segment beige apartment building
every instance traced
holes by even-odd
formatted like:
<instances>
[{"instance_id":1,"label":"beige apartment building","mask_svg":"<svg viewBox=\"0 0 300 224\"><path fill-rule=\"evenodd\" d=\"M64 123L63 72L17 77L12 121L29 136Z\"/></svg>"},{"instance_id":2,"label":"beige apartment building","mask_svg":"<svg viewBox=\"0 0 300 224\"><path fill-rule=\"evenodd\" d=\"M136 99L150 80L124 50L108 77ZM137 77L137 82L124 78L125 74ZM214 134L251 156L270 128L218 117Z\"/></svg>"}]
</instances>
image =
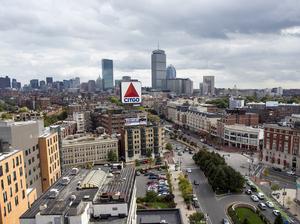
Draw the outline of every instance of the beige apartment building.
<instances>
[{"instance_id":1,"label":"beige apartment building","mask_svg":"<svg viewBox=\"0 0 300 224\"><path fill-rule=\"evenodd\" d=\"M162 126L152 125L139 125L137 126L126 126L123 131L122 136L122 141L121 154L124 158L126 162L133 162L136 160L145 159L150 156L148 154L151 150L151 156L155 156L161 154L164 144L164 137L165 139L164 129Z\"/></svg>"},{"instance_id":2,"label":"beige apartment building","mask_svg":"<svg viewBox=\"0 0 300 224\"><path fill-rule=\"evenodd\" d=\"M0 224L19 224L19 218L28 208L28 204L26 182L25 176L24 161L23 152L18 150L8 150L8 144L6 145L6 149L4 152L1 142L0 163L0 193L1 191L0 198Z\"/></svg>"},{"instance_id":3,"label":"beige apartment building","mask_svg":"<svg viewBox=\"0 0 300 224\"><path fill-rule=\"evenodd\" d=\"M58 136L57 132L51 132L48 128L39 138L39 145L40 163L41 173L42 185L42 189L44 193L52 184L56 182L61 175L61 167L60 160L59 143Z\"/></svg>"},{"instance_id":4,"label":"beige apartment building","mask_svg":"<svg viewBox=\"0 0 300 224\"><path fill-rule=\"evenodd\" d=\"M75 135L69 136L63 140L62 145L61 154L62 152L63 169L71 168L80 165L84 165L88 163L104 163L108 161L108 153L111 151L115 153L118 157L118 140L116 137L107 135L97 136L97 137L89 135L80 135L79 134Z\"/></svg>"}]
</instances>

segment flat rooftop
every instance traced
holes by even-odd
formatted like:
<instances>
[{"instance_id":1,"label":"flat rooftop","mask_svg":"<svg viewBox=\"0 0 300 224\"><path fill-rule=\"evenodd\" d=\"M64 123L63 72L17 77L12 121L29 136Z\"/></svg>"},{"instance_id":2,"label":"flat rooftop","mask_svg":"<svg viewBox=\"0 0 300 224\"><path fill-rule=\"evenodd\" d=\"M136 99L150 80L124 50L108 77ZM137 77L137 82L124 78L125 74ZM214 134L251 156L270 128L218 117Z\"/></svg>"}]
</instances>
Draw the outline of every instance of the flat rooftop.
<instances>
[{"instance_id":1,"label":"flat rooftop","mask_svg":"<svg viewBox=\"0 0 300 224\"><path fill-rule=\"evenodd\" d=\"M18 152L20 151L15 149L13 150L12 150L9 152L0 152L0 161L4 160L4 159L8 158Z\"/></svg>"},{"instance_id":2,"label":"flat rooftop","mask_svg":"<svg viewBox=\"0 0 300 224\"><path fill-rule=\"evenodd\" d=\"M97 137L90 135L78 136L74 135L70 135L63 139L62 145L64 146L78 144L84 144L89 143L102 142L100 143L110 142L113 140L117 141L118 139L115 137L114 137L107 135L95 136Z\"/></svg>"},{"instance_id":3,"label":"flat rooftop","mask_svg":"<svg viewBox=\"0 0 300 224\"><path fill-rule=\"evenodd\" d=\"M152 209L148 210L137 210L137 224L157 224L161 223L174 224L180 224L184 223L182 221L181 214L179 209L156 209L150 210ZM166 222L161 222L164 220Z\"/></svg>"},{"instance_id":4,"label":"flat rooftop","mask_svg":"<svg viewBox=\"0 0 300 224\"><path fill-rule=\"evenodd\" d=\"M119 203L126 203L130 202L135 180L135 168L132 166L128 166L120 170L112 170L108 167L102 167L105 169L79 169L78 173L74 175L71 170L67 172L33 203L32 207L25 212L21 217L23 219L35 218L38 213L42 215L74 215L74 209L76 209L77 213L83 212L85 206L83 202L88 202L94 204ZM69 179L69 183L64 184L66 177ZM53 198L53 191L57 191L57 195ZM102 221L99 223L103 223L103 219Z\"/></svg>"}]
</instances>

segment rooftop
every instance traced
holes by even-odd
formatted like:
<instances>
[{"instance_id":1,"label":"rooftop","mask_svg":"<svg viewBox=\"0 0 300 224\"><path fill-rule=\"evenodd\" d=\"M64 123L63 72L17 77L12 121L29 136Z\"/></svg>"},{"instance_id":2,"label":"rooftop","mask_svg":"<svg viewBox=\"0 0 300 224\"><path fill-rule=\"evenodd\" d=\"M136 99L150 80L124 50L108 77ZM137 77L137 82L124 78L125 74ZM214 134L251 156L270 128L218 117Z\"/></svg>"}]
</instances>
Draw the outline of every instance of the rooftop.
<instances>
[{"instance_id":1,"label":"rooftop","mask_svg":"<svg viewBox=\"0 0 300 224\"><path fill-rule=\"evenodd\" d=\"M181 214L179 209L157 209L153 210L138 210L137 213L137 224L154 224L161 223L176 224L180 224L184 223L182 221ZM161 222L164 220L166 222Z\"/></svg>"},{"instance_id":2,"label":"rooftop","mask_svg":"<svg viewBox=\"0 0 300 224\"><path fill-rule=\"evenodd\" d=\"M98 136L88 135L83 135L78 134L74 135L70 135L65 138L62 143L64 145L82 144L90 143L101 142L106 142L114 140L118 141L117 140L117 138L113 136L105 135Z\"/></svg>"},{"instance_id":3,"label":"rooftop","mask_svg":"<svg viewBox=\"0 0 300 224\"><path fill-rule=\"evenodd\" d=\"M97 169L91 170L74 168L66 173L41 196L33 203L32 207L25 212L21 217L22 219L35 218L38 213L42 215L67 215L69 216L81 214L86 206L86 202L94 204L119 203L128 203L132 193L135 179L135 170L133 166L128 166L119 171L108 167L102 167L106 169ZM108 172L113 169L112 173Z\"/></svg>"},{"instance_id":4,"label":"rooftop","mask_svg":"<svg viewBox=\"0 0 300 224\"><path fill-rule=\"evenodd\" d=\"M4 159L8 158L14 154L18 152L19 152L19 150L15 150L11 149L13 150L9 152L0 152L0 161L4 160Z\"/></svg>"}]
</instances>

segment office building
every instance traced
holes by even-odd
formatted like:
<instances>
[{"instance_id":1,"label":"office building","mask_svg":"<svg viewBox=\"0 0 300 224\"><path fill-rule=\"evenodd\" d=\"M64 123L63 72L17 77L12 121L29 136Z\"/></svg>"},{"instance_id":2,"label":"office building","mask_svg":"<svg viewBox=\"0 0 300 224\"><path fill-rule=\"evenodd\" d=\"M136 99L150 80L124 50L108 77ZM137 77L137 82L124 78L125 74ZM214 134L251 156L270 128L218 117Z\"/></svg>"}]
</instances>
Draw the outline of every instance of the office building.
<instances>
[{"instance_id":1,"label":"office building","mask_svg":"<svg viewBox=\"0 0 300 224\"><path fill-rule=\"evenodd\" d=\"M12 79L12 88L17 89L17 90L21 89L21 84L19 81L18 83L16 79Z\"/></svg>"},{"instance_id":2,"label":"office building","mask_svg":"<svg viewBox=\"0 0 300 224\"><path fill-rule=\"evenodd\" d=\"M166 88L166 56L165 51L157 49L159 50L154 50L152 53L151 59L151 63L152 81L152 88L155 89L161 90Z\"/></svg>"},{"instance_id":3,"label":"office building","mask_svg":"<svg viewBox=\"0 0 300 224\"><path fill-rule=\"evenodd\" d=\"M95 80L89 80L87 84L88 84L88 92L90 93L94 93L96 90L96 84Z\"/></svg>"},{"instance_id":4,"label":"office building","mask_svg":"<svg viewBox=\"0 0 300 224\"><path fill-rule=\"evenodd\" d=\"M30 223L39 224L54 223L83 224L97 223L128 224L134 224L137 222L136 217L136 197L135 174L135 170L133 166L127 166L120 170L112 167L112 173L105 169L107 167L102 167L96 170L74 168L68 172L62 177L45 193L20 217L20 224L26 224Z\"/></svg>"},{"instance_id":5,"label":"office building","mask_svg":"<svg viewBox=\"0 0 300 224\"><path fill-rule=\"evenodd\" d=\"M41 172L42 186L43 193L44 192L54 183L58 180L61 175L60 156L59 148L58 133L53 131L51 133L50 129L47 129L39 138L39 146L40 166Z\"/></svg>"},{"instance_id":6,"label":"office building","mask_svg":"<svg viewBox=\"0 0 300 224\"><path fill-rule=\"evenodd\" d=\"M121 135L122 135L121 152L120 151L121 156L125 159L126 163L131 163L136 160L145 159L150 156L154 157L155 156L161 155L164 144L164 137L165 139L164 129L162 126L154 125L137 125L135 126L125 126L123 131Z\"/></svg>"},{"instance_id":7,"label":"office building","mask_svg":"<svg viewBox=\"0 0 300 224\"><path fill-rule=\"evenodd\" d=\"M89 135L73 135L71 136L67 136L62 142L62 147L61 151L63 164L63 168L64 170L68 168L74 167L80 165L86 165L89 163L95 164L93 163L106 163L108 160L108 153L111 151L115 153L118 157L118 139L115 137L111 137L107 135L103 135L98 137L96 137Z\"/></svg>"},{"instance_id":8,"label":"office building","mask_svg":"<svg viewBox=\"0 0 300 224\"><path fill-rule=\"evenodd\" d=\"M49 87L50 86L53 84L53 77L46 77L46 83Z\"/></svg>"},{"instance_id":9,"label":"office building","mask_svg":"<svg viewBox=\"0 0 300 224\"><path fill-rule=\"evenodd\" d=\"M240 98L234 97L230 97L229 100L229 109L234 109L243 108L245 105L245 100Z\"/></svg>"},{"instance_id":10,"label":"office building","mask_svg":"<svg viewBox=\"0 0 300 224\"><path fill-rule=\"evenodd\" d=\"M102 91L103 89L103 81L101 77L99 76L96 81L96 90L98 91Z\"/></svg>"},{"instance_id":11,"label":"office building","mask_svg":"<svg viewBox=\"0 0 300 224\"><path fill-rule=\"evenodd\" d=\"M262 150L264 135L264 130L260 128L255 128L247 126L241 125L225 125L224 130L224 134L223 138L225 147L226 146L233 147L241 149L244 149L256 151L260 151L261 148Z\"/></svg>"},{"instance_id":12,"label":"office building","mask_svg":"<svg viewBox=\"0 0 300 224\"><path fill-rule=\"evenodd\" d=\"M84 111L86 112L73 112L73 120L76 121L77 125L77 133L83 133L89 130L90 128L91 123L90 122L90 112L88 111Z\"/></svg>"},{"instance_id":13,"label":"office building","mask_svg":"<svg viewBox=\"0 0 300 224\"><path fill-rule=\"evenodd\" d=\"M22 151L24 159L26 170L25 168L26 182L26 187L35 189L38 196L42 193L42 185L40 167L40 161L38 139L42 133L44 128L43 120L38 120L34 121L24 121L20 122L8 121L0 121L0 137L2 141L8 142L12 148L16 148Z\"/></svg>"},{"instance_id":14,"label":"office building","mask_svg":"<svg viewBox=\"0 0 300 224\"><path fill-rule=\"evenodd\" d=\"M0 141L0 174L1 190L0 203L1 207L0 212L0 224L19 224L19 218L28 208L28 204L27 193L24 164L24 159L22 151L16 150L9 148L8 144Z\"/></svg>"},{"instance_id":15,"label":"office building","mask_svg":"<svg viewBox=\"0 0 300 224\"><path fill-rule=\"evenodd\" d=\"M175 79L176 77L176 70L174 66L173 65L169 65L166 70L166 79Z\"/></svg>"},{"instance_id":16,"label":"office building","mask_svg":"<svg viewBox=\"0 0 300 224\"><path fill-rule=\"evenodd\" d=\"M202 85L203 91L203 95L214 96L215 94L215 77L213 76L203 76L203 81Z\"/></svg>"},{"instance_id":17,"label":"office building","mask_svg":"<svg viewBox=\"0 0 300 224\"><path fill-rule=\"evenodd\" d=\"M11 81L9 77L7 76L3 77L0 77L0 89L9 88L11 87Z\"/></svg>"},{"instance_id":18,"label":"office building","mask_svg":"<svg viewBox=\"0 0 300 224\"><path fill-rule=\"evenodd\" d=\"M113 87L113 60L107 59L102 59L102 72L103 86L103 90L113 89L114 85Z\"/></svg>"},{"instance_id":19,"label":"office building","mask_svg":"<svg viewBox=\"0 0 300 224\"><path fill-rule=\"evenodd\" d=\"M131 76L122 76L122 81L126 82L127 81L131 81Z\"/></svg>"},{"instance_id":20,"label":"office building","mask_svg":"<svg viewBox=\"0 0 300 224\"><path fill-rule=\"evenodd\" d=\"M38 89L39 87L39 80L37 79L34 79L30 80L30 87L33 89Z\"/></svg>"},{"instance_id":21,"label":"office building","mask_svg":"<svg viewBox=\"0 0 300 224\"><path fill-rule=\"evenodd\" d=\"M172 92L177 93L175 94L180 95L191 96L193 93L193 82L188 78L176 78L174 79L170 79L166 80L167 85L166 88Z\"/></svg>"}]
</instances>

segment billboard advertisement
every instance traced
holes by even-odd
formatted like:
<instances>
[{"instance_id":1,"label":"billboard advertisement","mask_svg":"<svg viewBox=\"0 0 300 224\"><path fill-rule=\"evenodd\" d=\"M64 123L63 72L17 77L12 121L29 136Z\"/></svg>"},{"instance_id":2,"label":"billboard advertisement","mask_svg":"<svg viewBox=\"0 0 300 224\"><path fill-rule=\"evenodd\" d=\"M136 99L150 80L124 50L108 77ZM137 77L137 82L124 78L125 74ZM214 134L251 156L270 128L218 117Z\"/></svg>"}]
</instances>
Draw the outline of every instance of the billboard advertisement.
<instances>
[{"instance_id":1,"label":"billboard advertisement","mask_svg":"<svg viewBox=\"0 0 300 224\"><path fill-rule=\"evenodd\" d=\"M126 118L125 121L125 126L130 126L143 125L147 125L147 118L143 116L143 118L141 115L140 117L132 118Z\"/></svg>"},{"instance_id":2,"label":"billboard advertisement","mask_svg":"<svg viewBox=\"0 0 300 224\"><path fill-rule=\"evenodd\" d=\"M278 101L267 101L266 103L266 107L278 107L279 104Z\"/></svg>"},{"instance_id":3,"label":"billboard advertisement","mask_svg":"<svg viewBox=\"0 0 300 224\"><path fill-rule=\"evenodd\" d=\"M128 82L121 82L121 99L123 104L137 104L141 103L142 100L141 95L141 82L137 81L132 81Z\"/></svg>"}]
</instances>

